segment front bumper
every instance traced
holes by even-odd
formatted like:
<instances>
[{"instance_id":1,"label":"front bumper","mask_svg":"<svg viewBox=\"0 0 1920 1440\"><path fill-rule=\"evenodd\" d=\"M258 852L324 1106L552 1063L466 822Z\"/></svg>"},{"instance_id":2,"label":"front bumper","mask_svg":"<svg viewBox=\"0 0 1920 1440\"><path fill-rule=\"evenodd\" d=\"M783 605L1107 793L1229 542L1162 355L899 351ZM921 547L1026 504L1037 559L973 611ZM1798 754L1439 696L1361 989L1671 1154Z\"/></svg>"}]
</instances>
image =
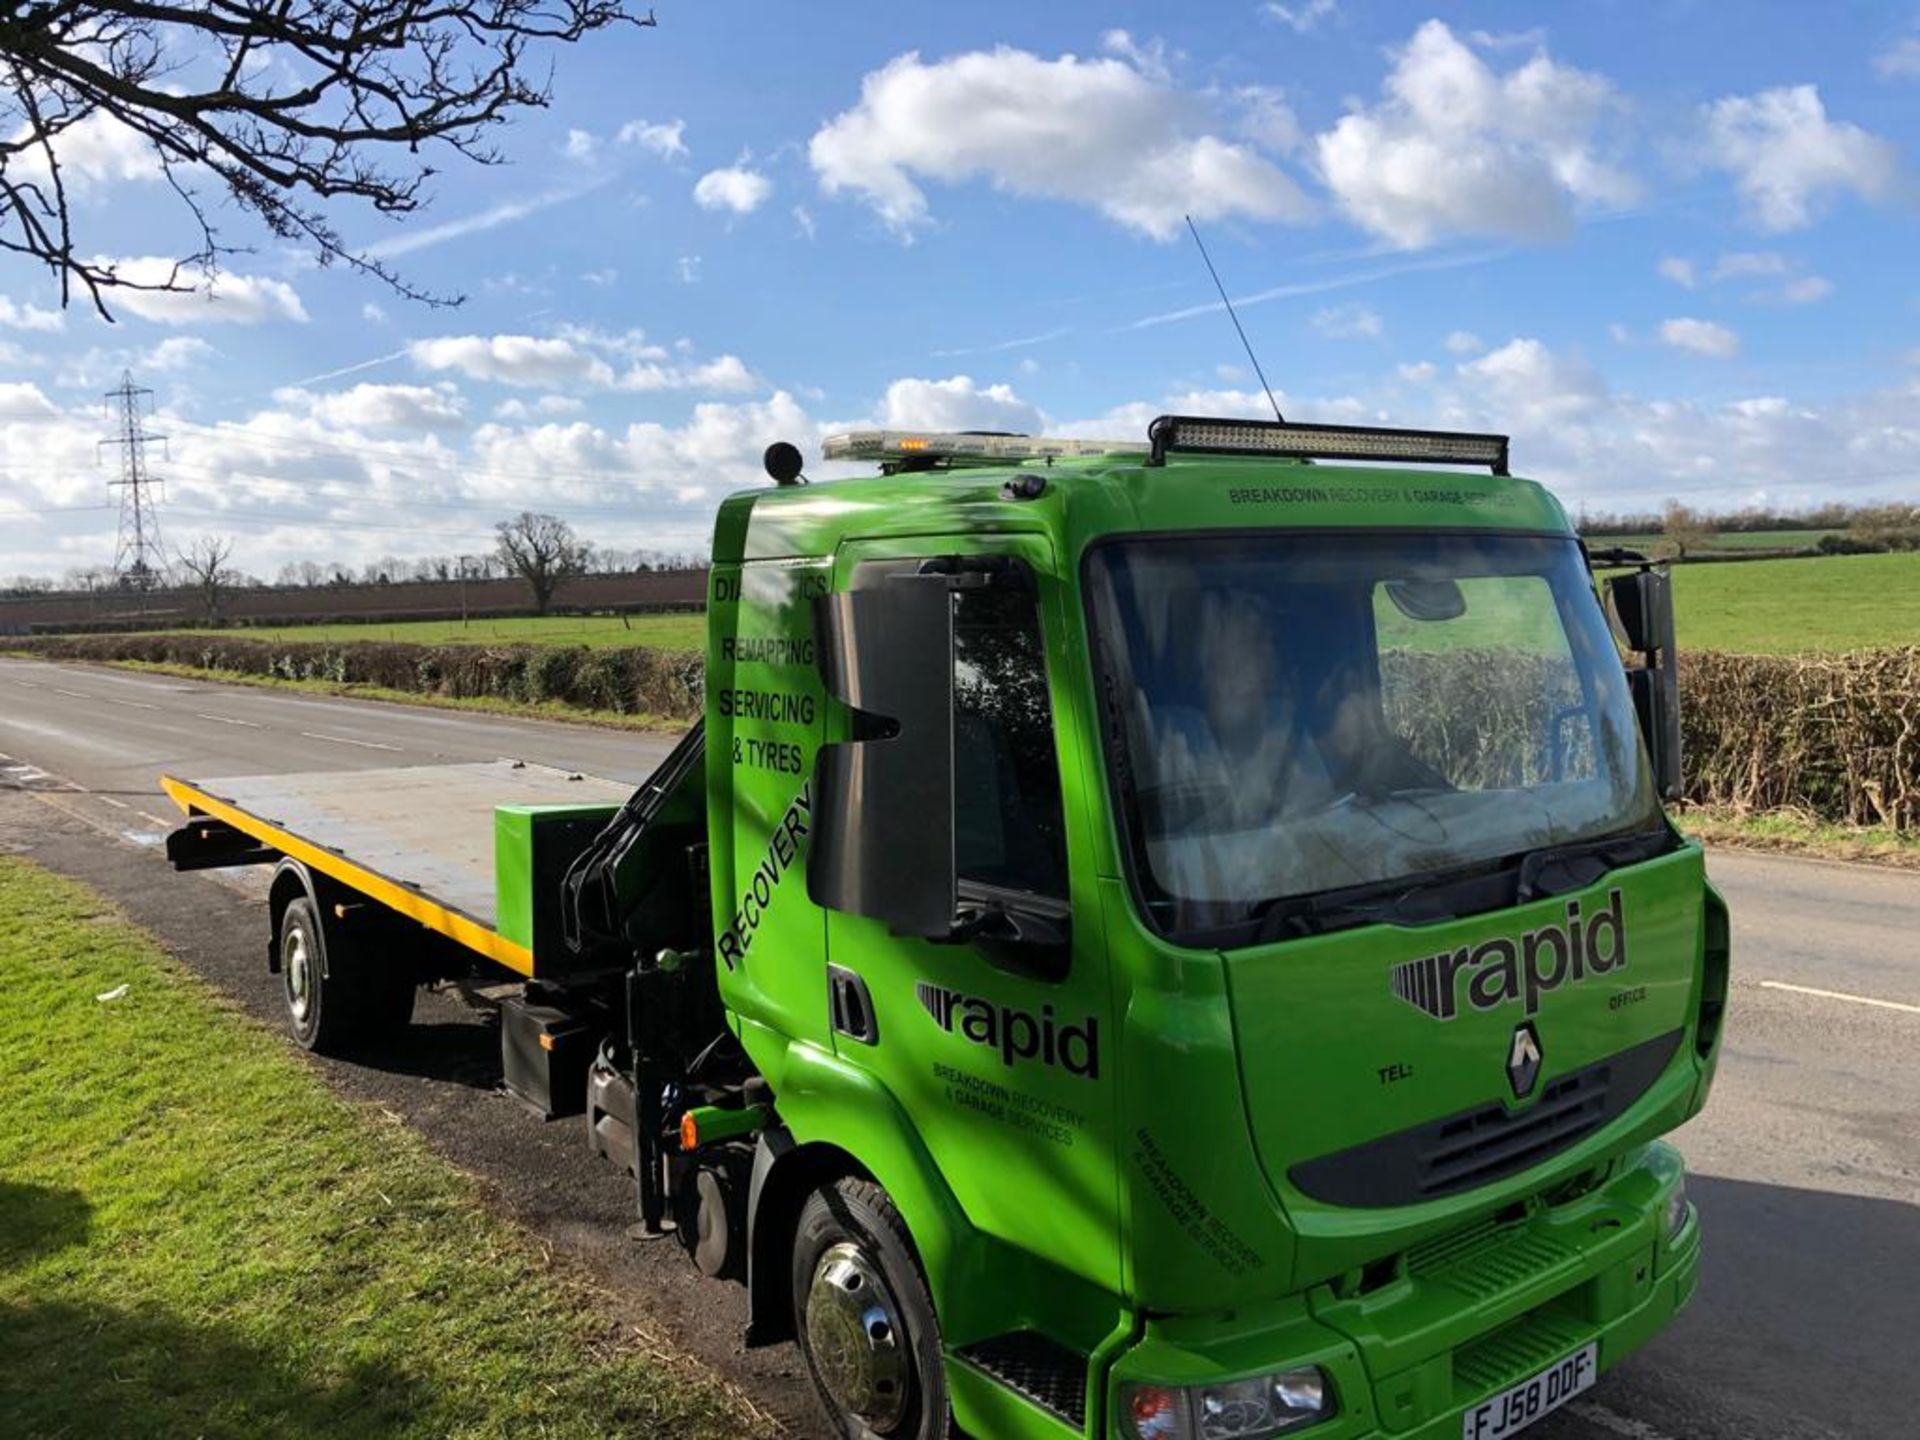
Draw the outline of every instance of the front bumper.
<instances>
[{"instance_id":1,"label":"front bumper","mask_svg":"<svg viewBox=\"0 0 1920 1440\"><path fill-rule=\"evenodd\" d=\"M1698 1277L1699 1221L1690 1209L1677 1232L1667 1235L1666 1203L1683 1176L1678 1153L1658 1142L1624 1159L1605 1184L1566 1205L1488 1219L1411 1250L1390 1269L1343 1297L1327 1286L1280 1303L1267 1314L1157 1319L1112 1368L1107 1389L1108 1434L1128 1438L1120 1389L1129 1382L1193 1386L1309 1364L1321 1366L1332 1383L1338 1409L1326 1420L1290 1433L1325 1440L1429 1440L1460 1436L1465 1411L1596 1341L1603 1373L1661 1330L1691 1297Z\"/></svg>"}]
</instances>

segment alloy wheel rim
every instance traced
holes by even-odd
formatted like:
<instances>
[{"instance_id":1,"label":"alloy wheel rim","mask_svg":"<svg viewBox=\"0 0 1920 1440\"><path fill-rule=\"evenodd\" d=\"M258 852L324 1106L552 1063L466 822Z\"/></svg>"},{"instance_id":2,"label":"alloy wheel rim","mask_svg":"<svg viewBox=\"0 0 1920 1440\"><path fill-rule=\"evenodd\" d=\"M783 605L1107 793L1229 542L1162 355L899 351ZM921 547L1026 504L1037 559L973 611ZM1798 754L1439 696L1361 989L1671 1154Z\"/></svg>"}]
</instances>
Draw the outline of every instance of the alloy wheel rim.
<instances>
[{"instance_id":1,"label":"alloy wheel rim","mask_svg":"<svg viewBox=\"0 0 1920 1440\"><path fill-rule=\"evenodd\" d=\"M898 1308L879 1271L855 1242L840 1242L828 1248L819 1259L808 1294L805 1318L809 1349L823 1384L839 1408L885 1434L905 1416L908 1396L908 1359Z\"/></svg>"}]
</instances>

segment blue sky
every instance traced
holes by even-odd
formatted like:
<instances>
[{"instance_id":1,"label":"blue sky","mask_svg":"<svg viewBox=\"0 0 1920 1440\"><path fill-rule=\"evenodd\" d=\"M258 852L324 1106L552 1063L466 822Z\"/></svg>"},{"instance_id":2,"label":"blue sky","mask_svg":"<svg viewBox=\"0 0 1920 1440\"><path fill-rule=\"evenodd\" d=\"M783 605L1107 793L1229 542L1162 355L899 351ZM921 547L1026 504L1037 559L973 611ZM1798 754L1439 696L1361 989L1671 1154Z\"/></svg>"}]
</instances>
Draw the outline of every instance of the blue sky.
<instances>
[{"instance_id":1,"label":"blue sky","mask_svg":"<svg viewBox=\"0 0 1920 1440\"><path fill-rule=\"evenodd\" d=\"M342 269L319 270L231 218L224 239L257 247L230 259L211 296L125 304L116 326L56 305L41 275L21 262L0 269L0 577L107 563L114 541L98 397L127 366L156 391L170 541L223 532L245 568L484 549L492 521L522 507L555 510L605 546L702 549L717 496L757 480L760 448L858 422L1133 435L1167 407L1253 413L1261 401L1179 216L1196 214L1289 417L1508 429L1519 468L1593 508L1652 508L1669 495L1712 506L1920 495L1920 5L1480 4L1235 4L659 5L659 27L599 37L555 57L553 105L498 134L504 166L443 165L430 210L397 224L342 208L338 226L424 287L468 296L459 309L426 310ZM183 218L124 137L101 132L76 156L87 248L122 258L166 252Z\"/></svg>"}]
</instances>

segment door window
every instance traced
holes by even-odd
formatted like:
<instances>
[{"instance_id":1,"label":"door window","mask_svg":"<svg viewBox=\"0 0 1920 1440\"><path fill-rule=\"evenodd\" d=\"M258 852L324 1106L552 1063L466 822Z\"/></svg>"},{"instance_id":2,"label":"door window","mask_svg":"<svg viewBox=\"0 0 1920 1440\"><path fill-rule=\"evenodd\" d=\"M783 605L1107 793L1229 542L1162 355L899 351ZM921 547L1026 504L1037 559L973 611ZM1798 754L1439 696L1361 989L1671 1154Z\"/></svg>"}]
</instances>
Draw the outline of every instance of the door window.
<instances>
[{"instance_id":1,"label":"door window","mask_svg":"<svg viewBox=\"0 0 1920 1440\"><path fill-rule=\"evenodd\" d=\"M955 853L959 882L1055 897L1065 896L1065 852L1060 781L1037 610L1032 596L1006 587L956 591L953 620L954 651Z\"/></svg>"}]
</instances>

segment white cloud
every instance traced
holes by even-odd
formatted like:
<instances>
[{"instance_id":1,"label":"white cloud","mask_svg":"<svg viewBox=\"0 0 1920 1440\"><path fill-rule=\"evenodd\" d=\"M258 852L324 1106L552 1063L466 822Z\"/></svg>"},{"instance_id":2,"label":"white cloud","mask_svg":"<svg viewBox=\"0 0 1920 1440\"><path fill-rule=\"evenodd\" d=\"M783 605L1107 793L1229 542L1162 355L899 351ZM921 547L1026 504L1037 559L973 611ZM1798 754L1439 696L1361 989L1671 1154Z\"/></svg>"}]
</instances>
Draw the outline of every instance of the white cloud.
<instances>
[{"instance_id":1,"label":"white cloud","mask_svg":"<svg viewBox=\"0 0 1920 1440\"><path fill-rule=\"evenodd\" d=\"M1833 292L1833 283L1821 275L1800 272L1797 262L1776 252L1732 252L1721 255L1710 276L1714 282L1753 280L1772 282L1748 292L1745 298L1757 302L1796 305L1817 302Z\"/></svg>"},{"instance_id":2,"label":"white cloud","mask_svg":"<svg viewBox=\"0 0 1920 1440\"><path fill-rule=\"evenodd\" d=\"M368 324L383 325L387 323L388 317L384 308L376 302L368 301L361 306L361 316Z\"/></svg>"},{"instance_id":3,"label":"white cloud","mask_svg":"<svg viewBox=\"0 0 1920 1440\"><path fill-rule=\"evenodd\" d=\"M407 350L415 364L430 371L456 371L478 380L523 387L547 388L580 383L603 387L613 384L616 373L607 361L565 338L510 335L441 337L412 341Z\"/></svg>"},{"instance_id":4,"label":"white cloud","mask_svg":"<svg viewBox=\"0 0 1920 1440\"><path fill-rule=\"evenodd\" d=\"M1314 29L1320 21L1335 13L1337 8L1337 0L1296 0L1295 4L1267 3L1263 6L1264 12L1274 19L1292 28L1296 33L1305 34Z\"/></svg>"},{"instance_id":5,"label":"white cloud","mask_svg":"<svg viewBox=\"0 0 1920 1440\"><path fill-rule=\"evenodd\" d=\"M46 419L58 416L63 412L44 393L37 384L29 382L0 382L0 422Z\"/></svg>"},{"instance_id":6,"label":"white cloud","mask_svg":"<svg viewBox=\"0 0 1920 1440\"><path fill-rule=\"evenodd\" d=\"M276 402L301 411L324 424L350 429L412 430L443 430L463 428L466 422L463 401L457 389L449 382L431 386L361 383L342 391L319 393L293 388L275 391Z\"/></svg>"},{"instance_id":7,"label":"white cloud","mask_svg":"<svg viewBox=\"0 0 1920 1440\"><path fill-rule=\"evenodd\" d=\"M697 255L679 256L675 263L675 277L680 284L690 285L698 283L701 277L702 257Z\"/></svg>"},{"instance_id":8,"label":"white cloud","mask_svg":"<svg viewBox=\"0 0 1920 1440\"><path fill-rule=\"evenodd\" d=\"M160 286L170 282L191 288L179 290L116 288L106 294L109 306L157 323L184 325L207 323L255 324L270 321L306 322L309 317L295 289L283 280L222 270L210 272L179 267L168 258L150 256L119 259L97 259L95 263L110 266L116 276L132 285Z\"/></svg>"},{"instance_id":9,"label":"white cloud","mask_svg":"<svg viewBox=\"0 0 1920 1440\"><path fill-rule=\"evenodd\" d=\"M493 411L494 418L501 420L523 420L539 416L552 416L576 414L585 410L585 402L576 397L547 393L530 402L517 397L499 403Z\"/></svg>"},{"instance_id":10,"label":"white cloud","mask_svg":"<svg viewBox=\"0 0 1920 1440\"><path fill-rule=\"evenodd\" d=\"M704 209L729 211L738 215L751 214L772 194L772 183L761 173L743 166L713 169L700 177L692 191L695 202Z\"/></svg>"},{"instance_id":11,"label":"white cloud","mask_svg":"<svg viewBox=\"0 0 1920 1440\"><path fill-rule=\"evenodd\" d=\"M670 122L651 122L636 120L628 122L621 127L616 136L618 143L637 146L663 158L683 156L688 152L683 137L686 122L676 119Z\"/></svg>"},{"instance_id":12,"label":"white cloud","mask_svg":"<svg viewBox=\"0 0 1920 1440\"><path fill-rule=\"evenodd\" d=\"M58 332L64 329L65 318L62 312L25 304L18 304L8 297L0 295L0 327L11 328L44 333Z\"/></svg>"},{"instance_id":13,"label":"white cloud","mask_svg":"<svg viewBox=\"0 0 1920 1440\"><path fill-rule=\"evenodd\" d=\"M1397 368L1397 374L1403 379L1416 384L1422 384L1432 381L1438 373L1438 367L1430 360L1411 363L1402 363Z\"/></svg>"},{"instance_id":14,"label":"white cloud","mask_svg":"<svg viewBox=\"0 0 1920 1440\"><path fill-rule=\"evenodd\" d=\"M1234 92L1232 97L1240 112L1236 127L1238 133L1262 148L1279 154L1292 155L1303 147L1305 136L1297 116L1281 90L1266 86L1244 86Z\"/></svg>"},{"instance_id":15,"label":"white cloud","mask_svg":"<svg viewBox=\"0 0 1920 1440\"><path fill-rule=\"evenodd\" d=\"M563 148L563 153L569 158L579 160L591 159L598 149L598 139L590 131L574 128L569 130Z\"/></svg>"},{"instance_id":16,"label":"white cloud","mask_svg":"<svg viewBox=\"0 0 1920 1440\"><path fill-rule=\"evenodd\" d=\"M1495 403L1496 410L1507 415L1509 424L1548 425L1590 413L1606 402L1609 392L1605 381L1580 356L1556 354L1540 340L1523 336L1458 367L1458 374Z\"/></svg>"},{"instance_id":17,"label":"white cloud","mask_svg":"<svg viewBox=\"0 0 1920 1440\"><path fill-rule=\"evenodd\" d=\"M172 336L163 340L138 358L137 369L144 371L170 372L189 368L218 353L212 345L197 336Z\"/></svg>"},{"instance_id":18,"label":"white cloud","mask_svg":"<svg viewBox=\"0 0 1920 1440\"><path fill-rule=\"evenodd\" d=\"M1177 90L1160 73L1124 57L1049 59L1005 46L926 63L916 52L902 55L863 77L860 101L815 132L808 149L811 163L827 193L858 194L897 232L908 233L929 219L925 180L951 184L980 179L1007 193L1086 204L1123 226L1164 241L1179 232L1184 212L1200 220L1300 221L1312 208L1295 183L1251 145L1229 141L1210 131L1211 105L1198 96Z\"/></svg>"},{"instance_id":19,"label":"white cloud","mask_svg":"<svg viewBox=\"0 0 1920 1440\"><path fill-rule=\"evenodd\" d=\"M615 267L605 267L584 272L579 276L583 282L601 288L609 287L618 280L619 272Z\"/></svg>"},{"instance_id":20,"label":"white cloud","mask_svg":"<svg viewBox=\"0 0 1920 1440\"><path fill-rule=\"evenodd\" d=\"M1761 278L1783 275L1789 267L1786 258L1777 252L1731 252L1720 255L1710 276L1716 282L1730 279Z\"/></svg>"},{"instance_id":21,"label":"white cloud","mask_svg":"<svg viewBox=\"0 0 1920 1440\"><path fill-rule=\"evenodd\" d=\"M51 140L64 186L84 192L124 182L158 180L164 172L151 143L115 117L98 110L64 129ZM9 178L43 183L49 178L45 150L36 146L8 159ZM32 134L30 126L23 126L12 135L12 142L18 144Z\"/></svg>"},{"instance_id":22,"label":"white cloud","mask_svg":"<svg viewBox=\"0 0 1920 1440\"><path fill-rule=\"evenodd\" d=\"M1703 107L1699 160L1709 168L1728 172L1744 202L1749 218L1765 230L1780 232L1809 226L1831 196L1847 192L1873 202L1890 196L1900 175L1899 151L1893 144L1851 123L1830 120L1816 86L1802 85L1722 98Z\"/></svg>"},{"instance_id":23,"label":"white cloud","mask_svg":"<svg viewBox=\"0 0 1920 1440\"><path fill-rule=\"evenodd\" d=\"M894 381L886 391L879 418L883 428L947 431L980 429L1038 433L1045 429L1045 418L1038 408L1020 397L1004 383L979 387L969 376L961 375L942 380L904 378Z\"/></svg>"},{"instance_id":24,"label":"white cloud","mask_svg":"<svg viewBox=\"0 0 1920 1440\"><path fill-rule=\"evenodd\" d=\"M1831 294L1834 288L1833 283L1823 276L1807 275L1788 281L1773 296L1783 303L1794 305L1815 303Z\"/></svg>"},{"instance_id":25,"label":"white cloud","mask_svg":"<svg viewBox=\"0 0 1920 1440\"><path fill-rule=\"evenodd\" d=\"M1686 289L1694 289L1698 281L1696 266L1692 260L1674 256L1665 256L1658 262L1657 271L1660 276Z\"/></svg>"},{"instance_id":26,"label":"white cloud","mask_svg":"<svg viewBox=\"0 0 1920 1440\"><path fill-rule=\"evenodd\" d=\"M1911 495L1911 475L1920 468L1920 417L1910 385L1807 404L1762 394L1718 402L1614 392L1596 379L1578 380L1583 366L1533 340L1516 340L1499 352L1525 353L1535 384L1520 391L1533 403L1516 409L1511 375L1504 384L1469 370L1412 414L1396 414L1390 422L1513 432L1515 470L1550 484L1569 507L1582 500L1609 509L1654 508L1669 495L1718 509L1760 503L1790 507L1835 500Z\"/></svg>"},{"instance_id":27,"label":"white cloud","mask_svg":"<svg viewBox=\"0 0 1920 1440\"><path fill-rule=\"evenodd\" d=\"M814 238L816 233L816 222L810 210L805 205L795 205L790 211L798 233L804 238L810 240Z\"/></svg>"},{"instance_id":28,"label":"white cloud","mask_svg":"<svg viewBox=\"0 0 1920 1440\"><path fill-rule=\"evenodd\" d=\"M1537 239L1566 233L1580 209L1623 206L1638 193L1634 181L1611 161L1599 135L1606 121L1623 107L1609 81L1597 75L1557 64L1542 52L1506 74L1497 73L1437 19L1422 25L1396 60L1380 103L1351 112L1316 140L1320 170L1344 210L1356 223L1405 248L1421 246L1451 235L1488 234Z\"/></svg>"},{"instance_id":29,"label":"white cloud","mask_svg":"<svg viewBox=\"0 0 1920 1440\"><path fill-rule=\"evenodd\" d=\"M712 392L741 392L757 388L759 381L740 358L729 353L707 362L687 367L649 362L636 364L620 375L615 382L615 388L636 392L647 392L688 389Z\"/></svg>"},{"instance_id":30,"label":"white cloud","mask_svg":"<svg viewBox=\"0 0 1920 1440\"><path fill-rule=\"evenodd\" d=\"M1888 79L1920 77L1920 35L1910 35L1898 38L1874 56L1873 65L1878 75Z\"/></svg>"},{"instance_id":31,"label":"white cloud","mask_svg":"<svg viewBox=\"0 0 1920 1440\"><path fill-rule=\"evenodd\" d=\"M1324 308L1315 313L1310 322L1312 328L1325 337L1336 339L1363 338L1376 338L1382 335L1384 327L1380 314L1362 305L1343 305Z\"/></svg>"},{"instance_id":32,"label":"white cloud","mask_svg":"<svg viewBox=\"0 0 1920 1440\"><path fill-rule=\"evenodd\" d=\"M523 388L548 389L580 388L641 393L672 391L739 392L758 388L759 380L740 357L726 353L705 362L667 363L668 352L637 331L614 334L583 326L563 326L552 336L509 335L442 337L411 342L408 353L417 365L432 372L456 371L473 379Z\"/></svg>"},{"instance_id":33,"label":"white cloud","mask_svg":"<svg viewBox=\"0 0 1920 1440\"><path fill-rule=\"evenodd\" d=\"M1740 343L1737 333L1725 326L1714 322L1692 317L1679 317L1663 321L1658 332L1662 344L1716 358L1729 358L1739 353Z\"/></svg>"},{"instance_id":34,"label":"white cloud","mask_svg":"<svg viewBox=\"0 0 1920 1440\"><path fill-rule=\"evenodd\" d=\"M1476 354L1485 348L1484 343L1478 335L1464 330L1456 330L1449 333L1442 342L1444 347L1448 352L1457 356L1466 356Z\"/></svg>"}]
</instances>

